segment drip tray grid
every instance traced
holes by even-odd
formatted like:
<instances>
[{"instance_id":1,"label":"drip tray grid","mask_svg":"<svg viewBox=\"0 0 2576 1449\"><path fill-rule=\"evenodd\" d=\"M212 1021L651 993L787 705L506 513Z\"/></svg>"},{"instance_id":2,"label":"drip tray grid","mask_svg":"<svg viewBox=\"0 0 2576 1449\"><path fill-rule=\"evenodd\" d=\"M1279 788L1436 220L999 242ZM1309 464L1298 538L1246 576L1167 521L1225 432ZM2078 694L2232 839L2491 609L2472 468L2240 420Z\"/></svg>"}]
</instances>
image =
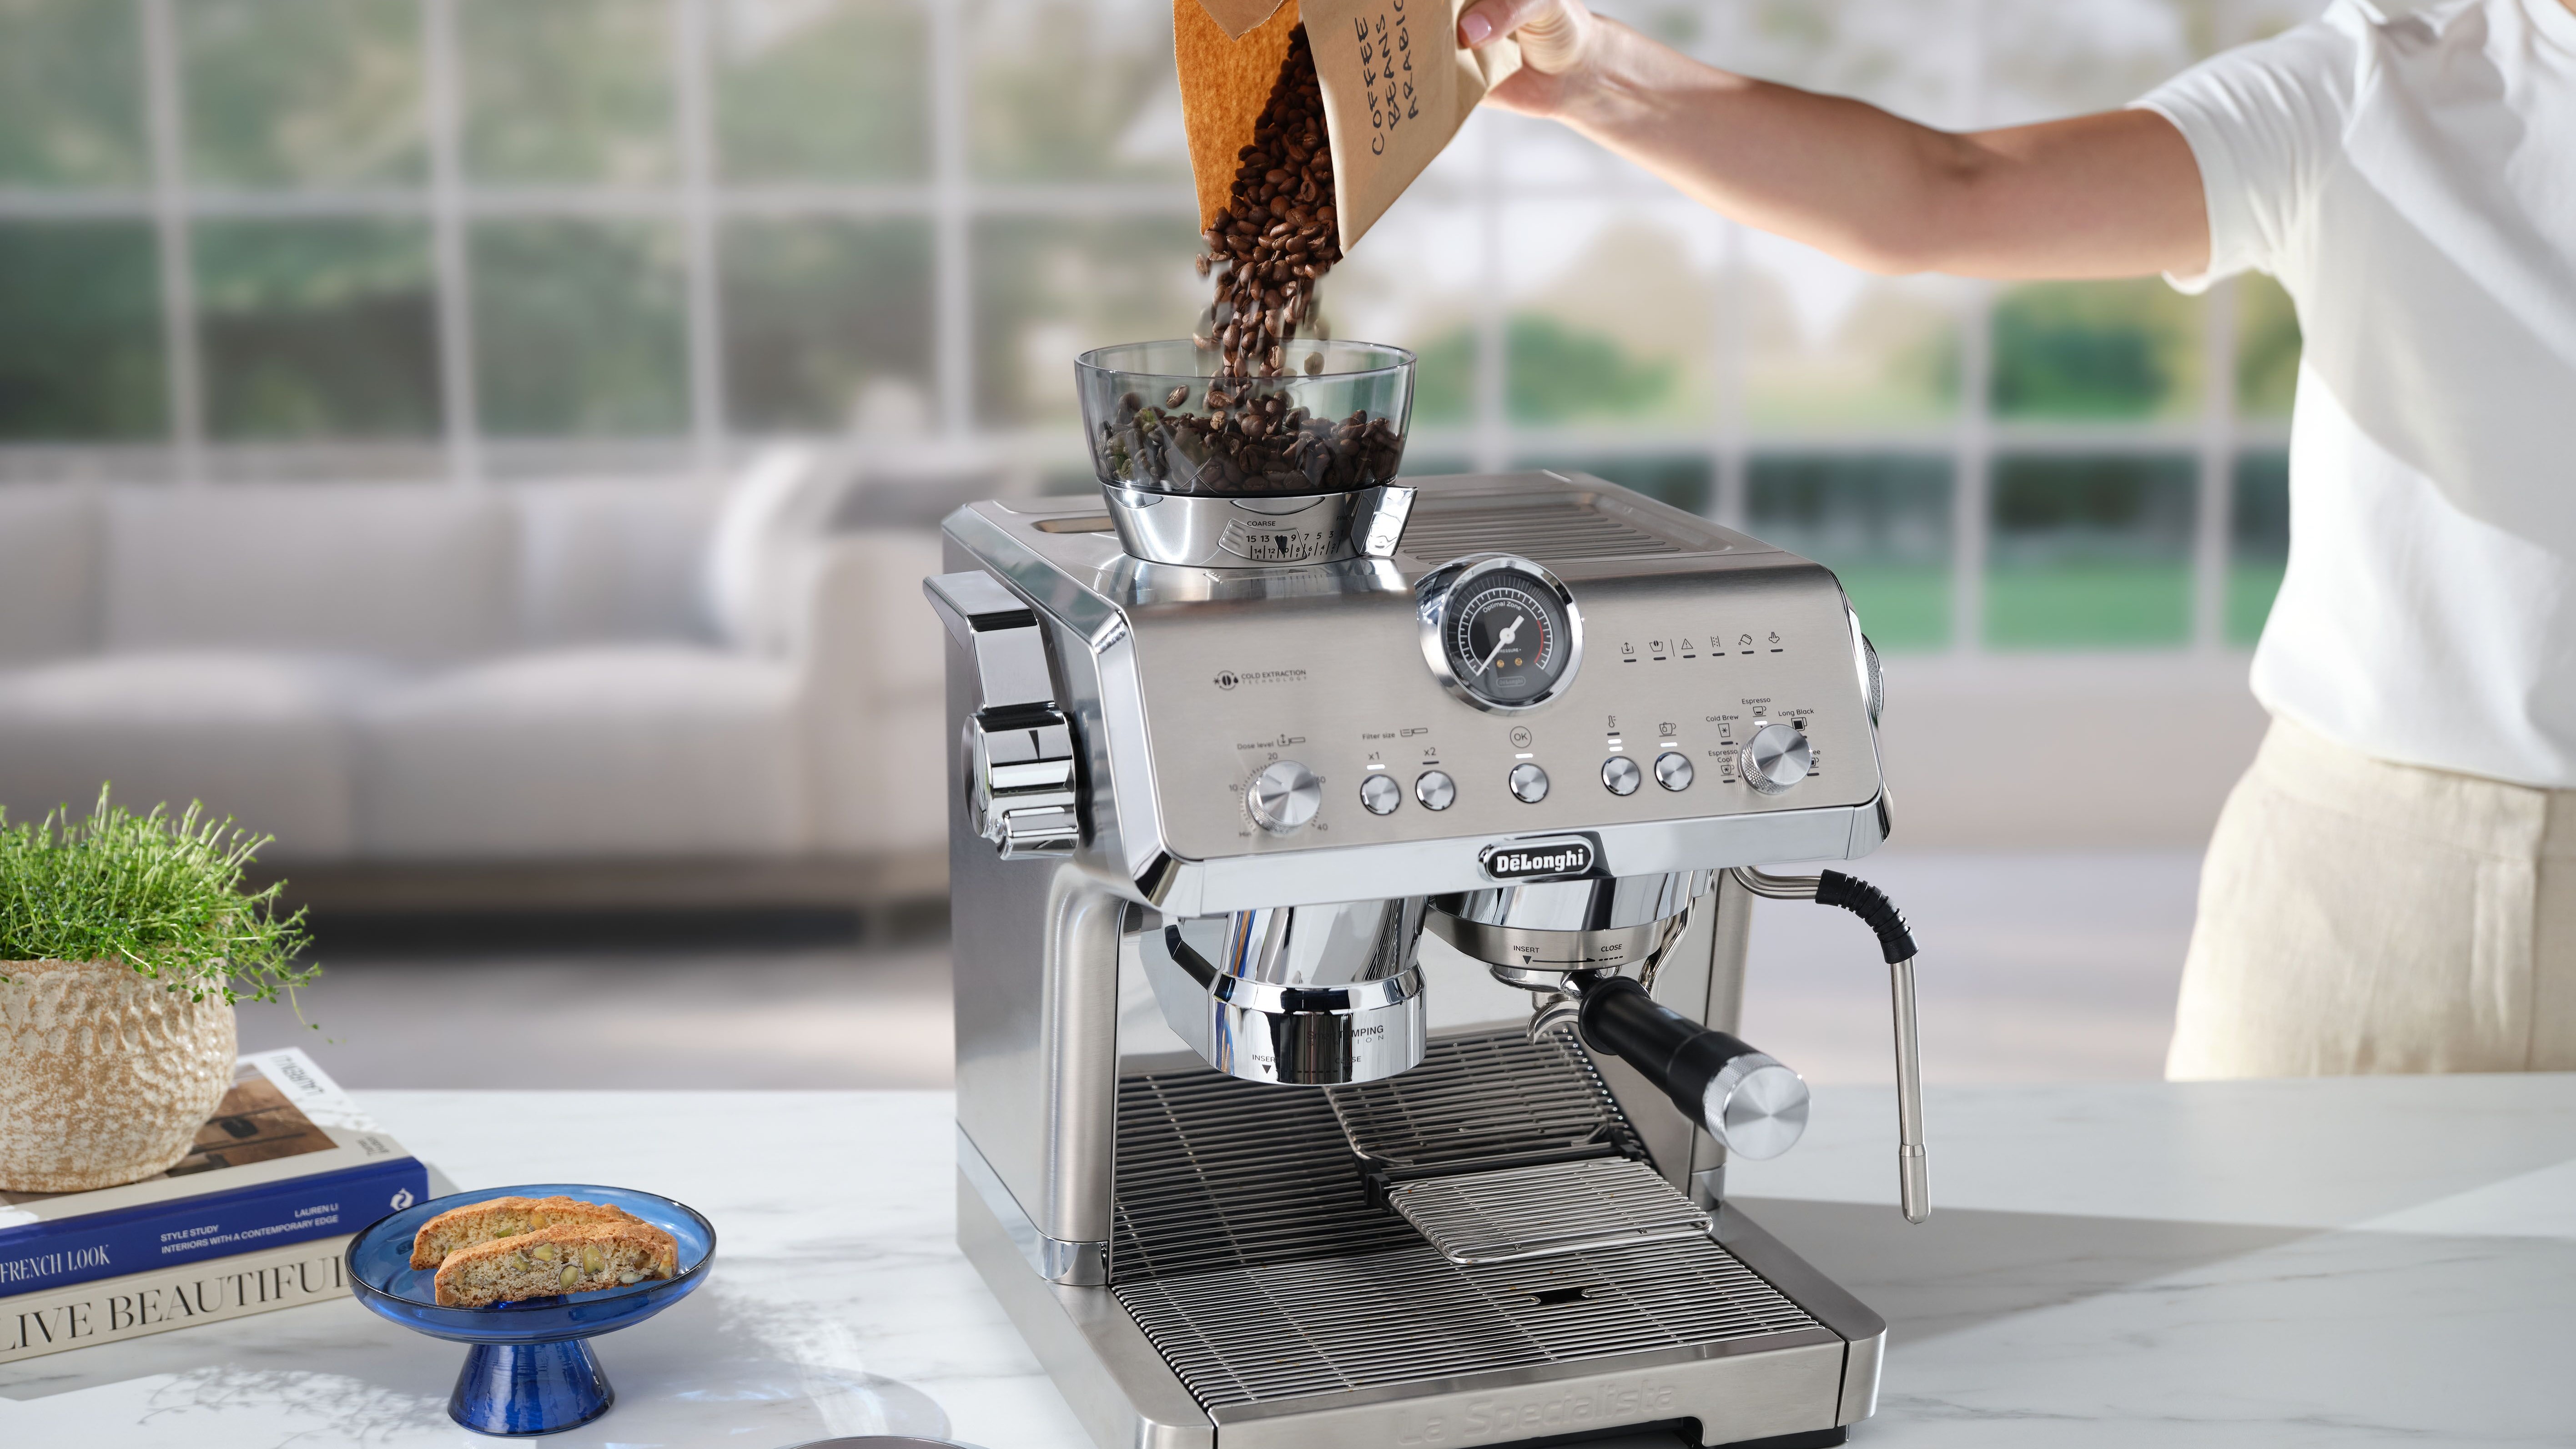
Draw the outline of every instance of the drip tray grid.
<instances>
[{"instance_id":1,"label":"drip tray grid","mask_svg":"<svg viewBox=\"0 0 2576 1449\"><path fill-rule=\"evenodd\" d=\"M1551 1164L1435 1178L1404 1184L1387 1193L1388 1202L1449 1262L1464 1265L1504 1262L1586 1249L1638 1245L1706 1235L1711 1217L1677 1193L1646 1164L1621 1158Z\"/></svg>"},{"instance_id":2,"label":"drip tray grid","mask_svg":"<svg viewBox=\"0 0 2576 1449\"><path fill-rule=\"evenodd\" d=\"M1202 1070L1133 1076L1120 1082L1117 1222L1111 1260L1111 1291L1204 1409L1817 1330L1817 1321L1707 1236L1705 1217L1687 1226L1642 1212L1614 1222L1623 1242L1498 1261L1454 1262L1413 1221L1373 1196L1346 1123L1411 1124L1376 1134L1377 1162L1438 1163L1455 1174L1399 1183L1387 1196L1443 1188L1436 1219L1452 1249L1509 1240L1478 1211L1506 1226L1544 1215L1529 1199L1488 1195L1472 1180L1581 1169L1574 1182L1526 1177L1519 1191L1643 1195L1642 1173L1661 1196L1660 1211L1690 1207L1647 1168L1620 1155L1476 1173L1473 1162L1558 1153L1574 1143L1626 1144L1634 1137L1578 1048L1529 1042L1518 1031L1436 1041L1421 1067L1369 1087L1365 1112L1352 1112L1345 1087L1321 1093L1262 1086ZM1589 1122L1568 1116L1568 1103L1597 1102Z\"/></svg>"}]
</instances>

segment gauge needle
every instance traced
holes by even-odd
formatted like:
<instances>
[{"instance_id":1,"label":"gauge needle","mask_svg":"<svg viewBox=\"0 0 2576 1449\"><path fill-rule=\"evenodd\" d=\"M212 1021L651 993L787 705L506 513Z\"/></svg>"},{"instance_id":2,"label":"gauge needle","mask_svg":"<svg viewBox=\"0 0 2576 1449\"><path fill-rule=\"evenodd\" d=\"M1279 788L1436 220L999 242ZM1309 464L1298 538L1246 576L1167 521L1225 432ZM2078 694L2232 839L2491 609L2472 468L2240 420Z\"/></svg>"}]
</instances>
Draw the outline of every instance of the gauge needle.
<instances>
[{"instance_id":1,"label":"gauge needle","mask_svg":"<svg viewBox=\"0 0 2576 1449\"><path fill-rule=\"evenodd\" d=\"M1478 673L1487 672L1502 652L1512 644L1518 629L1526 619L1526 615L1516 615L1513 621L1500 635L1493 649L1479 667Z\"/></svg>"}]
</instances>

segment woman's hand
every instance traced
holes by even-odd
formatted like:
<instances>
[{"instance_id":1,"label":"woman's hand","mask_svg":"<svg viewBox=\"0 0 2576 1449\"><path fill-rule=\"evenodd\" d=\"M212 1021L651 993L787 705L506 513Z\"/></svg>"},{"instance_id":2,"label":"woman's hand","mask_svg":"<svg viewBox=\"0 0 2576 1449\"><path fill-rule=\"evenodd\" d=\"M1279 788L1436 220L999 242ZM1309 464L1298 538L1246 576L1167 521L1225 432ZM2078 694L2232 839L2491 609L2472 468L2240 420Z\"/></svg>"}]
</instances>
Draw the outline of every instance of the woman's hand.
<instances>
[{"instance_id":1,"label":"woman's hand","mask_svg":"<svg viewBox=\"0 0 2576 1449\"><path fill-rule=\"evenodd\" d=\"M1605 26L1578 0L1482 0L1460 15L1459 42L1473 48L1507 36L1519 42L1523 67L1488 94L1487 101L1506 109L1537 116L1556 116L1565 111L1569 97L1592 78L1586 63L1596 57L1604 41Z\"/></svg>"}]
</instances>

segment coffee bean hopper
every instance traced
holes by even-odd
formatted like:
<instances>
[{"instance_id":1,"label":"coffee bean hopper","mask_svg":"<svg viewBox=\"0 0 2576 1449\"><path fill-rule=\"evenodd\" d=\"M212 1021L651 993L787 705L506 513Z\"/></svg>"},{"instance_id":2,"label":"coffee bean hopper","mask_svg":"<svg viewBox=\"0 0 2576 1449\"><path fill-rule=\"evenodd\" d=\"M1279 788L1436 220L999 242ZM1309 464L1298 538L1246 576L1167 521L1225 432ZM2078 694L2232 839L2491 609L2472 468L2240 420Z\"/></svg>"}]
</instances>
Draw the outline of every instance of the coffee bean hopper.
<instances>
[{"instance_id":1,"label":"coffee bean hopper","mask_svg":"<svg viewBox=\"0 0 2576 1449\"><path fill-rule=\"evenodd\" d=\"M1102 1447L1512 1443L1615 1428L1668 1426L1696 1444L1831 1445L1874 1408L1885 1324L1725 1201L1726 1162L1786 1151L1807 1120L1804 1081L1734 1035L1754 898L1811 898L1853 909L1878 930L1894 975L1903 1213L1925 1216L1909 938L1882 895L1845 875L1767 875L1763 864L1860 857L1885 838L1876 661L1834 576L1816 564L1596 479L1546 471L1397 481L1413 360L1393 349L1329 343L1278 379L1217 379L1184 341L1091 353L1078 375L1105 501L974 504L945 523L946 567L926 588L952 639L948 669L960 1242Z\"/></svg>"}]
</instances>

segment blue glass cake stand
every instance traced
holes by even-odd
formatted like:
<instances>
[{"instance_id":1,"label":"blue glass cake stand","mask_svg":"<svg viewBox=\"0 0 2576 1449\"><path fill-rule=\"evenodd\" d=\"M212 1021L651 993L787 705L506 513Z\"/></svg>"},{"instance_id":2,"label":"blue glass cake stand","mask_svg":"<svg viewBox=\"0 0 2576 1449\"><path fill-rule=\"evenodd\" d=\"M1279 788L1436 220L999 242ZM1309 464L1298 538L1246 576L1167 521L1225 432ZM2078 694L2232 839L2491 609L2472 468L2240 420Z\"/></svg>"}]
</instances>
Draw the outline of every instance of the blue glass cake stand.
<instances>
[{"instance_id":1,"label":"blue glass cake stand","mask_svg":"<svg viewBox=\"0 0 2576 1449\"><path fill-rule=\"evenodd\" d=\"M425 1201L380 1219L353 1237L345 1254L356 1299L382 1317L418 1332L471 1346L449 1402L450 1417L468 1429L491 1435L530 1436L567 1431L607 1413L615 1396L587 1339L644 1321L701 1286L713 1261L716 1233L706 1218L683 1204L650 1193L595 1185L546 1183L478 1190ZM412 1239L423 1222L452 1209L503 1196L544 1197L556 1195L615 1206L670 1233L677 1244L677 1272L671 1279L475 1308L441 1307L434 1301L433 1272L410 1267Z\"/></svg>"}]
</instances>

